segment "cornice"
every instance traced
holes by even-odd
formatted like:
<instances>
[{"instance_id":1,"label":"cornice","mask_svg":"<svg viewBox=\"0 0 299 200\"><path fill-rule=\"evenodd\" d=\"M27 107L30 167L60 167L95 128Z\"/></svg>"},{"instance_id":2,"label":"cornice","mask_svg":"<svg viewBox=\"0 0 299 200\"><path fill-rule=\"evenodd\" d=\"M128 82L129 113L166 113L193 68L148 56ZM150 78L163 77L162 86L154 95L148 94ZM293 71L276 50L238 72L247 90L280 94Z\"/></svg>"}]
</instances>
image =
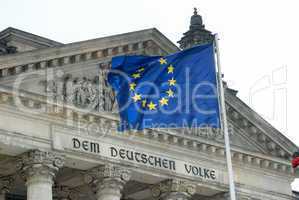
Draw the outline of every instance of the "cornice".
<instances>
[{"instance_id":1,"label":"cornice","mask_svg":"<svg viewBox=\"0 0 299 200\"><path fill-rule=\"evenodd\" d=\"M125 133L134 135L136 137L141 137L153 141L159 142L162 144L166 144L173 145L193 151L199 151L208 155L218 157L224 158L225 152L224 145L216 142L208 141L203 141L199 138L191 137L186 137L186 135L179 135L169 131L148 129L143 130L145 131L137 132L132 131ZM118 126L119 120L118 116L102 112L97 112L85 113L84 111L71 107L59 105L52 105L46 102L26 97L21 97L22 103L30 108L44 108L43 110L50 116L57 119L58 121L65 120L71 120L73 121L84 120L89 123L107 124L115 130ZM243 149L232 148L232 155L234 163L244 164L249 166L253 166L265 170L275 171L292 176L292 169L289 161L276 157L272 157L242 150ZM12 95L6 92L2 92L0 95L0 104L8 106L15 107Z\"/></svg>"},{"instance_id":2,"label":"cornice","mask_svg":"<svg viewBox=\"0 0 299 200\"><path fill-rule=\"evenodd\" d=\"M62 45L55 47L40 49L24 52L17 53L12 55L2 56L0 58L0 69L5 69L4 71L9 69L28 65L34 69L37 65L41 65L41 68L51 65L55 66L56 65L60 66L64 64L68 64L70 59L77 56L80 61L99 58L103 57L129 53L129 54L136 53L136 51L145 50L147 46L151 45L146 43L150 41L154 42L157 47L162 50L161 54L170 53L179 50L175 45L156 29L147 29L139 31L122 34L106 37L90 40ZM2 72L2 77L8 74ZM23 70L15 70L17 75L18 72ZM15 71L10 69L9 73Z\"/></svg>"}]
</instances>

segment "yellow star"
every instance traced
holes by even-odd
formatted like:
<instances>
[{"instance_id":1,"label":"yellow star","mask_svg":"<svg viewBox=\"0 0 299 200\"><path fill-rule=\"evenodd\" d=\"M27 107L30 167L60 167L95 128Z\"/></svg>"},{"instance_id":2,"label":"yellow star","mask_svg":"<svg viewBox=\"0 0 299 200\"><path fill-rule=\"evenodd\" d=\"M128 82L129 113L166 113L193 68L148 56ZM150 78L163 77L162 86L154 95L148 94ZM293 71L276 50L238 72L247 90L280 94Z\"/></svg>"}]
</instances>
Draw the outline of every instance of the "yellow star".
<instances>
[{"instance_id":1,"label":"yellow star","mask_svg":"<svg viewBox=\"0 0 299 200\"><path fill-rule=\"evenodd\" d=\"M175 85L176 84L176 80L173 78L169 80L168 81L170 86Z\"/></svg>"},{"instance_id":2,"label":"yellow star","mask_svg":"<svg viewBox=\"0 0 299 200\"><path fill-rule=\"evenodd\" d=\"M160 58L159 61L161 65L163 64L167 64L167 60L163 58Z\"/></svg>"},{"instance_id":3,"label":"yellow star","mask_svg":"<svg viewBox=\"0 0 299 200\"><path fill-rule=\"evenodd\" d=\"M174 67L171 65L169 65L168 68L168 74L175 72L174 71Z\"/></svg>"},{"instance_id":4,"label":"yellow star","mask_svg":"<svg viewBox=\"0 0 299 200\"><path fill-rule=\"evenodd\" d=\"M135 101L133 102L138 102L136 101L141 100L141 96L142 95L135 93L133 97L131 98Z\"/></svg>"},{"instance_id":5,"label":"yellow star","mask_svg":"<svg viewBox=\"0 0 299 200\"><path fill-rule=\"evenodd\" d=\"M146 102L146 100L142 100L142 107L146 107L147 100Z\"/></svg>"},{"instance_id":6,"label":"yellow star","mask_svg":"<svg viewBox=\"0 0 299 200\"><path fill-rule=\"evenodd\" d=\"M168 105L168 99L163 97L163 98L159 100L159 101L161 105L161 106Z\"/></svg>"},{"instance_id":7,"label":"yellow star","mask_svg":"<svg viewBox=\"0 0 299 200\"><path fill-rule=\"evenodd\" d=\"M147 107L151 110L156 110L156 108L157 104L155 104L151 101L148 105L147 103Z\"/></svg>"},{"instance_id":8,"label":"yellow star","mask_svg":"<svg viewBox=\"0 0 299 200\"><path fill-rule=\"evenodd\" d=\"M174 92L170 89L165 92L167 93L169 97L174 97Z\"/></svg>"},{"instance_id":9,"label":"yellow star","mask_svg":"<svg viewBox=\"0 0 299 200\"><path fill-rule=\"evenodd\" d=\"M131 91L134 91L136 86L136 83L132 82L134 83L130 83L129 86Z\"/></svg>"},{"instance_id":10,"label":"yellow star","mask_svg":"<svg viewBox=\"0 0 299 200\"><path fill-rule=\"evenodd\" d=\"M150 110L156 110L156 103L155 105L152 101L147 105L149 109Z\"/></svg>"},{"instance_id":11,"label":"yellow star","mask_svg":"<svg viewBox=\"0 0 299 200\"><path fill-rule=\"evenodd\" d=\"M140 73L135 73L131 75L133 76L132 77L136 79L136 78L140 78Z\"/></svg>"},{"instance_id":12,"label":"yellow star","mask_svg":"<svg viewBox=\"0 0 299 200\"><path fill-rule=\"evenodd\" d=\"M145 71L144 70L143 66L142 68L138 69L138 73L139 72Z\"/></svg>"}]
</instances>

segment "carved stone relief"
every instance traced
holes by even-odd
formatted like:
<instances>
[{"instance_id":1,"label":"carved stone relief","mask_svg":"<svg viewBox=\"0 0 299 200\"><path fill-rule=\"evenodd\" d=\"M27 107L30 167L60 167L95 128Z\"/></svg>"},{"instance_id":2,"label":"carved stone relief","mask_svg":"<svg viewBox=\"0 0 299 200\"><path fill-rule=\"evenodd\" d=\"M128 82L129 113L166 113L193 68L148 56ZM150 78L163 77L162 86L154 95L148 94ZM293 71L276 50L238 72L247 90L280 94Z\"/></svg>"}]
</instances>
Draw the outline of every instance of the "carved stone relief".
<instances>
[{"instance_id":1,"label":"carved stone relief","mask_svg":"<svg viewBox=\"0 0 299 200\"><path fill-rule=\"evenodd\" d=\"M72 81L70 85L72 84L71 91L69 92L69 96L65 95L65 99L69 102L73 103L75 106L84 108L88 106L95 109L98 104L98 101L99 91L94 80L91 80L85 77L81 78L77 78ZM67 89L66 87L65 90Z\"/></svg>"},{"instance_id":2,"label":"carved stone relief","mask_svg":"<svg viewBox=\"0 0 299 200\"><path fill-rule=\"evenodd\" d=\"M109 85L107 81L107 76L108 70L102 69L98 75L93 77L88 77L84 76L80 77L73 77L69 74L57 79L45 81L45 91L50 101L55 103L62 104L72 105L79 108L100 111L117 112L118 108L115 93Z\"/></svg>"}]
</instances>

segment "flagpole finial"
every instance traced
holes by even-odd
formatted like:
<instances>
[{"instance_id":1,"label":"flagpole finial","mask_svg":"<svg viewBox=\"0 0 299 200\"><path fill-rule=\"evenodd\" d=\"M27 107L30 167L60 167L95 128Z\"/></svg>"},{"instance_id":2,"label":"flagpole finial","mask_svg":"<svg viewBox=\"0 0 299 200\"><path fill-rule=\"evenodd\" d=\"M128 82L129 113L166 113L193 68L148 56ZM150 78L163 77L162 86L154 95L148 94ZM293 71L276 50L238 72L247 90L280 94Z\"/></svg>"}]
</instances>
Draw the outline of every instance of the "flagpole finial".
<instances>
[{"instance_id":1,"label":"flagpole finial","mask_svg":"<svg viewBox=\"0 0 299 200\"><path fill-rule=\"evenodd\" d=\"M194 7L194 15L197 15L197 9L198 8Z\"/></svg>"}]
</instances>

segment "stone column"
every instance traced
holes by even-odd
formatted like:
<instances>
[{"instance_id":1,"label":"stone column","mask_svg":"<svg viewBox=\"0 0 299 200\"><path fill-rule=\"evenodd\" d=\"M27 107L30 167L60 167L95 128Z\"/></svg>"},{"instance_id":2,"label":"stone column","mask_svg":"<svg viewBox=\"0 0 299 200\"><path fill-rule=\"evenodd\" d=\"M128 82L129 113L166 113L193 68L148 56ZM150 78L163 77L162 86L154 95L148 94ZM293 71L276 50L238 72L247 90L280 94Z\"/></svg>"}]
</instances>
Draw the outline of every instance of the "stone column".
<instances>
[{"instance_id":1,"label":"stone column","mask_svg":"<svg viewBox=\"0 0 299 200\"><path fill-rule=\"evenodd\" d=\"M32 150L32 151L25 153L20 160L19 167L19 171L21 175L24 179L26 183L27 189L27 200L52 200L52 190L53 180L55 176L58 171L64 164L64 160L62 156L56 154L51 152L47 152L36 150Z\"/></svg>"},{"instance_id":2,"label":"stone column","mask_svg":"<svg viewBox=\"0 0 299 200\"><path fill-rule=\"evenodd\" d=\"M15 179L11 176L4 176L6 177L1 177L0 180L0 200L5 200L5 197L6 195L10 190L13 184L14 180Z\"/></svg>"},{"instance_id":3,"label":"stone column","mask_svg":"<svg viewBox=\"0 0 299 200\"><path fill-rule=\"evenodd\" d=\"M131 175L130 171L118 166L110 165L105 165L91 170L89 174L91 175L93 179L92 183L94 187L96 194L96 199L99 200L120 200L120 199L122 195L122 191L124 186L129 180L131 176Z\"/></svg>"},{"instance_id":4,"label":"stone column","mask_svg":"<svg viewBox=\"0 0 299 200\"><path fill-rule=\"evenodd\" d=\"M193 184L189 182L176 179L169 179L171 180L166 180L152 187L152 194L155 199L168 200L186 200L190 199L193 194L195 194L196 190L196 186Z\"/></svg>"}]
</instances>

